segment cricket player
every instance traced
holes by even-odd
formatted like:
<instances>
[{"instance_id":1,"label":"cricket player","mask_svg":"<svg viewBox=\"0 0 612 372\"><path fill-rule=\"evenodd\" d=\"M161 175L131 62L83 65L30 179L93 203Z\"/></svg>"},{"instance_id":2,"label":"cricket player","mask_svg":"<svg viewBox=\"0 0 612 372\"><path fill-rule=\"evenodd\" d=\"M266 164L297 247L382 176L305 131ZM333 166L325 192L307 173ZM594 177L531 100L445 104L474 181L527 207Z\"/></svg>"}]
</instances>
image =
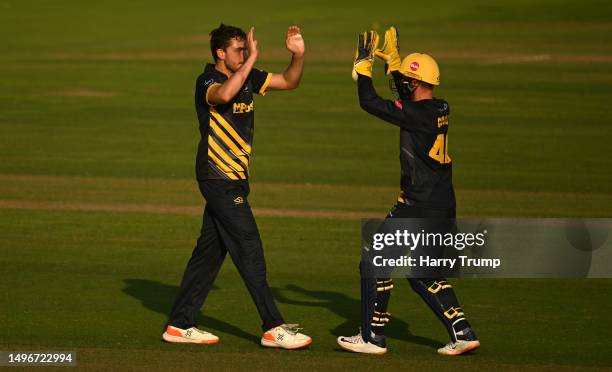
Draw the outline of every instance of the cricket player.
<instances>
[{"instance_id":1,"label":"cricket player","mask_svg":"<svg viewBox=\"0 0 612 372\"><path fill-rule=\"evenodd\" d=\"M265 95L267 91L295 89L299 84L303 72L305 45L299 26L289 26L286 36L286 46L292 55L289 65L282 74L274 74L253 68L258 58L258 44L252 27L247 34L239 28L222 24L210 33L210 44L214 64L208 64L201 75L197 78L195 90L195 103L201 137L197 151L196 172L199 188L206 202L200 236L185 270L179 291L162 337L166 342L209 344L218 342L220 337L196 327L196 318L228 252L239 272L255 304L262 322L263 335L260 344L265 347L295 349L306 347L312 342L311 338L299 332L296 324L286 324L273 299L266 277L266 264L259 232L248 201L249 189L249 165L252 150L254 125L254 94Z\"/></svg>"},{"instance_id":2,"label":"cricket player","mask_svg":"<svg viewBox=\"0 0 612 372\"><path fill-rule=\"evenodd\" d=\"M387 218L423 218L455 221L455 197L452 182L452 163L448 153L449 103L433 97L433 88L441 83L438 65L428 54L413 53L401 60L399 53L399 43L396 29L392 26L386 33L383 47L377 50L378 38L377 32L369 31L359 36L359 44L353 68L353 78L357 80L360 106L367 112L399 127L400 133L401 194ZM438 349L440 355L458 355L477 348L480 344L465 315L450 284L443 278L411 278L409 282L414 291L421 297L445 326L451 339L448 344ZM337 342L344 349L359 353L382 354L387 352L384 330L390 319L388 307L393 281L389 278L373 278L362 275L362 309L361 332L355 336L338 338ZM397 101L385 100L377 95L372 82L372 66L375 55L384 60L386 73L391 74L399 97ZM367 263L362 261L360 269L364 273Z\"/></svg>"}]
</instances>

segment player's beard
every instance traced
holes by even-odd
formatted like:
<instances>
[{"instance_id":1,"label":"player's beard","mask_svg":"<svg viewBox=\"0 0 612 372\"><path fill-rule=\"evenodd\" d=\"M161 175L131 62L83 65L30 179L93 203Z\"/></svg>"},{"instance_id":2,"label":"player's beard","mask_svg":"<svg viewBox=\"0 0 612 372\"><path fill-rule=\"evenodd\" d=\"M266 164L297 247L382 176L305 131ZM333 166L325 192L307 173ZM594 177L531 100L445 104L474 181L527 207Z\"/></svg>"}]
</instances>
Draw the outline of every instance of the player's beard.
<instances>
[{"instance_id":1,"label":"player's beard","mask_svg":"<svg viewBox=\"0 0 612 372\"><path fill-rule=\"evenodd\" d=\"M231 63L227 63L227 61L226 60L226 65L227 69L233 73L236 73L244 63L244 62Z\"/></svg>"}]
</instances>

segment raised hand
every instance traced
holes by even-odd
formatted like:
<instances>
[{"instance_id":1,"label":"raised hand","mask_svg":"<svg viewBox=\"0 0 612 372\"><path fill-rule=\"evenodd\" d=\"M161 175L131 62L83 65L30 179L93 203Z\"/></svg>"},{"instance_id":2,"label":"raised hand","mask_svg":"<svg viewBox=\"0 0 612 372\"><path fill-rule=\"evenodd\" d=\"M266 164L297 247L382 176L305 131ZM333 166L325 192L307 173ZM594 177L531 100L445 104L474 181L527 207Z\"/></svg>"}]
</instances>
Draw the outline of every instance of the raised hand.
<instances>
[{"instance_id":1,"label":"raised hand","mask_svg":"<svg viewBox=\"0 0 612 372\"><path fill-rule=\"evenodd\" d=\"M359 74L372 78L372 67L374 60L374 51L378 48L379 36L374 30L362 33L358 37L358 45L356 53L352 73L352 77L356 82Z\"/></svg>"},{"instance_id":2,"label":"raised hand","mask_svg":"<svg viewBox=\"0 0 612 372\"><path fill-rule=\"evenodd\" d=\"M301 32L300 28L294 25L289 27L287 32L286 39L286 46L288 50L296 56L300 57L304 55L305 51L305 44Z\"/></svg>"},{"instance_id":3,"label":"raised hand","mask_svg":"<svg viewBox=\"0 0 612 372\"><path fill-rule=\"evenodd\" d=\"M247 47L248 55L253 57L256 58L258 53L257 46L258 42L257 42L254 37L254 32L255 28L251 27L247 35Z\"/></svg>"},{"instance_id":4,"label":"raised hand","mask_svg":"<svg viewBox=\"0 0 612 372\"><path fill-rule=\"evenodd\" d=\"M399 36L397 30L393 25L385 32L384 45L379 49L375 50L375 55L385 61L385 73L389 74L395 71L399 70L401 64L401 60L399 52Z\"/></svg>"}]
</instances>

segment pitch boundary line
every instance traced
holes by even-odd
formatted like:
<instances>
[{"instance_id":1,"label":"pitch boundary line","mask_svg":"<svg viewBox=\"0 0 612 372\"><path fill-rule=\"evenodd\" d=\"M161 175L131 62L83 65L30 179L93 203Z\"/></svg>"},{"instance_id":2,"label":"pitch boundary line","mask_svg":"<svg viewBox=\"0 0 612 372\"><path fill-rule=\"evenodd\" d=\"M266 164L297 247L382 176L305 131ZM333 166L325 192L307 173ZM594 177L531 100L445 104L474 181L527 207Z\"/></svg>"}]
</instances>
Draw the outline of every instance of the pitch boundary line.
<instances>
[{"instance_id":1,"label":"pitch boundary line","mask_svg":"<svg viewBox=\"0 0 612 372\"><path fill-rule=\"evenodd\" d=\"M157 204L111 204L75 202L36 201L0 199L0 209L40 210L59 211L111 212L118 213L140 213L157 214L180 215L202 215L204 206L155 205ZM255 216L268 217L297 218L332 219L343 220L357 220L363 218L384 218L385 211L377 212L341 211L313 210L285 209L263 208L252 208Z\"/></svg>"},{"instance_id":2,"label":"pitch boundary line","mask_svg":"<svg viewBox=\"0 0 612 372\"><path fill-rule=\"evenodd\" d=\"M144 178L96 176L58 175L12 174L0 174L0 180L10 182L70 182L74 186L74 182L86 184L120 183L124 185L134 184L138 186L158 183L162 185L170 184L181 185L189 185L193 190L197 190L197 181L190 178L164 178L158 177ZM362 190L366 192L395 194L399 193L399 187L361 184L331 184L309 183L287 183L265 182L255 182L250 185L252 189L258 188L276 190L298 190L305 189L338 191L349 188ZM579 197L586 195L601 197L608 197L612 194L600 192L560 191L539 191L496 189L489 189L455 188L456 193L494 193L504 195L529 196L539 197L546 196L563 198L572 197Z\"/></svg>"}]
</instances>

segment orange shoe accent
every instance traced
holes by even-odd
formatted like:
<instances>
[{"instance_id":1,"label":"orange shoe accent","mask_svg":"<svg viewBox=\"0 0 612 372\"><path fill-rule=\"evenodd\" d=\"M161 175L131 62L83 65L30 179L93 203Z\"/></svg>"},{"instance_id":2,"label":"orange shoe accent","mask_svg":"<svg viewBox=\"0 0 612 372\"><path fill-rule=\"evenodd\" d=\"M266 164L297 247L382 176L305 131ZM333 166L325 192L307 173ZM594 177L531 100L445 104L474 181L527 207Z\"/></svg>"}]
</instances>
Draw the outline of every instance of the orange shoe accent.
<instances>
[{"instance_id":1,"label":"orange shoe accent","mask_svg":"<svg viewBox=\"0 0 612 372\"><path fill-rule=\"evenodd\" d=\"M468 352L475 349L480 347L480 342L475 342L477 343L474 343L469 347L464 350L463 353Z\"/></svg>"},{"instance_id":2,"label":"orange shoe accent","mask_svg":"<svg viewBox=\"0 0 612 372\"><path fill-rule=\"evenodd\" d=\"M166 333L172 336L175 336L182 337L182 334L178 330L173 328L172 326L168 325L167 328Z\"/></svg>"},{"instance_id":3,"label":"orange shoe accent","mask_svg":"<svg viewBox=\"0 0 612 372\"><path fill-rule=\"evenodd\" d=\"M460 351L454 352L456 353L451 354L451 356L458 356L462 354L466 353L480 347L480 342L479 342L471 344L469 347L468 347Z\"/></svg>"},{"instance_id":4,"label":"orange shoe accent","mask_svg":"<svg viewBox=\"0 0 612 372\"><path fill-rule=\"evenodd\" d=\"M217 343L221 340L219 339L215 340L207 340L209 341L204 340L199 343L201 344L212 344Z\"/></svg>"},{"instance_id":5,"label":"orange shoe accent","mask_svg":"<svg viewBox=\"0 0 612 372\"><path fill-rule=\"evenodd\" d=\"M271 333L267 332L265 334L264 332L263 338L270 341L274 341L274 342L276 341L274 337Z\"/></svg>"},{"instance_id":6,"label":"orange shoe accent","mask_svg":"<svg viewBox=\"0 0 612 372\"><path fill-rule=\"evenodd\" d=\"M300 347L300 348L304 348L312 344L313 340L311 339L309 340L308 340L306 344Z\"/></svg>"}]
</instances>

